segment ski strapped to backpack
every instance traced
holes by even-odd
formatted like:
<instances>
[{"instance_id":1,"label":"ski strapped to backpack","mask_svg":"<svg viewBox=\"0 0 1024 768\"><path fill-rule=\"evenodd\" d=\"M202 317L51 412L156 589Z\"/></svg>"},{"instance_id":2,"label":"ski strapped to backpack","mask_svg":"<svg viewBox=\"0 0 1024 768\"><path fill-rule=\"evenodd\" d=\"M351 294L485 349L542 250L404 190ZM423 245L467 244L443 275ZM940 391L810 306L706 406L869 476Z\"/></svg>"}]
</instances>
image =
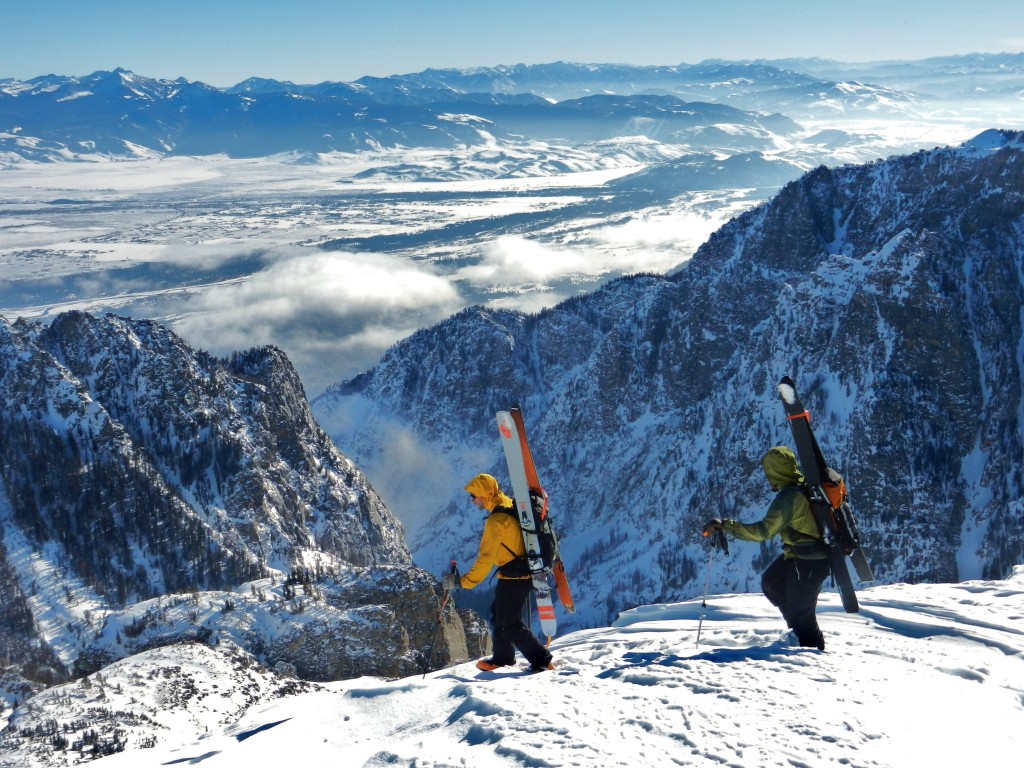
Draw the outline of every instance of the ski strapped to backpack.
<instances>
[{"instance_id":1,"label":"ski strapped to backpack","mask_svg":"<svg viewBox=\"0 0 1024 768\"><path fill-rule=\"evenodd\" d=\"M552 527L547 504L547 495L539 481L527 440L522 413L518 406L514 406L508 411L499 411L496 416L499 433L509 472L519 522L525 546L525 558L533 583L538 614L543 632L551 639L558 631L548 574L553 574L561 605L569 612L575 612L574 604L560 555L557 537Z\"/></svg>"},{"instance_id":2,"label":"ski strapped to backpack","mask_svg":"<svg viewBox=\"0 0 1024 768\"><path fill-rule=\"evenodd\" d=\"M834 579L840 593L845 611L855 614L860 608L846 561L848 556L854 566L859 579L864 582L873 581L873 575L862 546L860 534L850 506L844 480L840 474L826 464L822 452L810 425L810 415L801 402L792 379L785 375L777 387L794 438L797 459L805 478L805 491L824 543L827 549Z\"/></svg>"},{"instance_id":3,"label":"ski strapped to backpack","mask_svg":"<svg viewBox=\"0 0 1024 768\"><path fill-rule=\"evenodd\" d=\"M540 556L545 570L552 570L555 562L557 549L557 539L547 517L547 495L542 491L538 492L531 487L529 493L535 530L537 537ZM510 548L503 544L504 548L514 555L514 560L500 569L505 575L522 576L531 573L528 554L516 555ZM519 520L519 515L513 515Z\"/></svg>"},{"instance_id":4,"label":"ski strapped to backpack","mask_svg":"<svg viewBox=\"0 0 1024 768\"><path fill-rule=\"evenodd\" d=\"M529 443L526 439L526 426L523 422L522 411L518 406L513 406L511 411L512 419L518 428L521 437L523 466L526 470L526 481L529 485L531 501L534 505L534 518L536 522L541 546L541 557L546 567L550 567L559 601L567 613L575 613L575 606L558 543L558 537L548 512L548 495L537 475L537 467L534 463L534 457L529 450Z\"/></svg>"},{"instance_id":5,"label":"ski strapped to backpack","mask_svg":"<svg viewBox=\"0 0 1024 768\"><path fill-rule=\"evenodd\" d=\"M542 560L552 573L561 605L569 613L575 613L575 607L564 566L560 553L559 542L548 513L548 496L540 484L527 437L522 411L518 405L513 405L510 414L518 429L528 484L530 488L535 520L537 527Z\"/></svg>"}]
</instances>

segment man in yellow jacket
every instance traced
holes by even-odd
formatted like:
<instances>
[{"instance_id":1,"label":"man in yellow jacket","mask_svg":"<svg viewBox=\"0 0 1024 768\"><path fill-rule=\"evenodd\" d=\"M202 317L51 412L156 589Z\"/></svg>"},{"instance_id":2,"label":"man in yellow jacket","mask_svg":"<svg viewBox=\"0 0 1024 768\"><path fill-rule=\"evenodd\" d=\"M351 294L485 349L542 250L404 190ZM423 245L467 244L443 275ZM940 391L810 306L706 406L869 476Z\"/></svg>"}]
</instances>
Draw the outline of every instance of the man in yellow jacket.
<instances>
[{"instance_id":1,"label":"man in yellow jacket","mask_svg":"<svg viewBox=\"0 0 1024 768\"><path fill-rule=\"evenodd\" d=\"M495 478L487 474L478 474L465 487L474 505L488 512L476 560L468 572L460 577L452 573L444 578L444 587L472 589L482 582L496 565L499 570L491 616L493 647L493 656L476 662L479 669L487 671L515 664L515 649L519 650L529 663L532 671L552 670L552 655L523 622L523 613L532 588L532 581L525 555L525 547L513 500L502 493Z\"/></svg>"},{"instance_id":2,"label":"man in yellow jacket","mask_svg":"<svg viewBox=\"0 0 1024 768\"><path fill-rule=\"evenodd\" d=\"M780 446L769 450L762 459L762 468L772 488L777 494L763 519L759 522L746 524L731 520L710 520L703 529L708 535L722 529L737 539L756 542L766 541L778 535L783 542L783 553L762 574L762 589L765 595L780 611L801 645L824 650L824 639L816 619L816 603L822 584L831 572L826 550L807 497L802 489L804 478L790 449Z\"/></svg>"}]
</instances>

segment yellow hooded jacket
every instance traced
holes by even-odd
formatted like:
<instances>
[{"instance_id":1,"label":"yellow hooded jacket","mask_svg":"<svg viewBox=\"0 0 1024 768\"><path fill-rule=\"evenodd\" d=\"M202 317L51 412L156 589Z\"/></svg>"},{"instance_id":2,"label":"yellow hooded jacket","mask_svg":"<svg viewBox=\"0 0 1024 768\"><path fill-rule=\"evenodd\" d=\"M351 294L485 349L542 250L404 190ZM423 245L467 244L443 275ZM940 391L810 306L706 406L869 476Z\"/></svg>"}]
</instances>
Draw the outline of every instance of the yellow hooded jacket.
<instances>
[{"instance_id":1,"label":"yellow hooded jacket","mask_svg":"<svg viewBox=\"0 0 1024 768\"><path fill-rule=\"evenodd\" d=\"M489 514L485 521L477 558L469 572L461 576L460 583L463 588L472 589L484 580L494 566L500 568L517 557L525 554L525 547L513 500L502 493L495 478L486 474L479 474L464 487L467 492L481 499ZM531 576L504 576L499 569L498 578L529 579Z\"/></svg>"}]
</instances>

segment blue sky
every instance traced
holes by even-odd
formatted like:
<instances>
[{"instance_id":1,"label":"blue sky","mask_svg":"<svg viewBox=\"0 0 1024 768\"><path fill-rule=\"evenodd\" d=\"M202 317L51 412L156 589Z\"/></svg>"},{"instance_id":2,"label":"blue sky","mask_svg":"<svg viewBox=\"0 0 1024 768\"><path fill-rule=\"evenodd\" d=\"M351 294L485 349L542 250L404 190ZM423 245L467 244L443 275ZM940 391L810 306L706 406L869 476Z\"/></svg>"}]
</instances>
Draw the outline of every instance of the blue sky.
<instances>
[{"instance_id":1,"label":"blue sky","mask_svg":"<svg viewBox=\"0 0 1024 768\"><path fill-rule=\"evenodd\" d=\"M1024 2L1014 0L867 0L840 2L825 0L487 0L249 0L109 1L52 0L6 4L0 26L0 78L27 79L45 74L80 75L120 66L146 76L171 79L181 76L224 88L254 75L302 83L355 80L364 75L383 76L437 68L562 61L593 63L664 64L694 63L709 58L739 59L817 56L847 61L924 58L936 55L1024 50Z\"/></svg>"}]
</instances>

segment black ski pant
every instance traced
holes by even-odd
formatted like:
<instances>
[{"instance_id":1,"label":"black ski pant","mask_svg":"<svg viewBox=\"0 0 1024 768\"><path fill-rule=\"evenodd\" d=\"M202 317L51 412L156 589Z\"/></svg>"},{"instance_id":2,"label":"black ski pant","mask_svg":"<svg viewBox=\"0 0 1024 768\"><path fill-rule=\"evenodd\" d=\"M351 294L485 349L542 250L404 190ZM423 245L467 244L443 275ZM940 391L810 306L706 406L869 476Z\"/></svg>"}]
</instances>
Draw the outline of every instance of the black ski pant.
<instances>
[{"instance_id":1,"label":"black ski pant","mask_svg":"<svg viewBox=\"0 0 1024 768\"><path fill-rule=\"evenodd\" d=\"M493 661L498 664L511 665L515 663L515 649L519 650L532 666L546 666L552 658L545 646L540 643L523 620L523 615L532 587L532 579L503 579L499 578L496 585L491 620L493 633Z\"/></svg>"},{"instance_id":2,"label":"black ski pant","mask_svg":"<svg viewBox=\"0 0 1024 768\"><path fill-rule=\"evenodd\" d=\"M779 609L788 626L794 631L801 646L824 648L824 640L816 619L816 603L823 583L830 573L830 566L827 559L816 560L795 558L787 559L781 555L762 574L762 589L769 601Z\"/></svg>"}]
</instances>

